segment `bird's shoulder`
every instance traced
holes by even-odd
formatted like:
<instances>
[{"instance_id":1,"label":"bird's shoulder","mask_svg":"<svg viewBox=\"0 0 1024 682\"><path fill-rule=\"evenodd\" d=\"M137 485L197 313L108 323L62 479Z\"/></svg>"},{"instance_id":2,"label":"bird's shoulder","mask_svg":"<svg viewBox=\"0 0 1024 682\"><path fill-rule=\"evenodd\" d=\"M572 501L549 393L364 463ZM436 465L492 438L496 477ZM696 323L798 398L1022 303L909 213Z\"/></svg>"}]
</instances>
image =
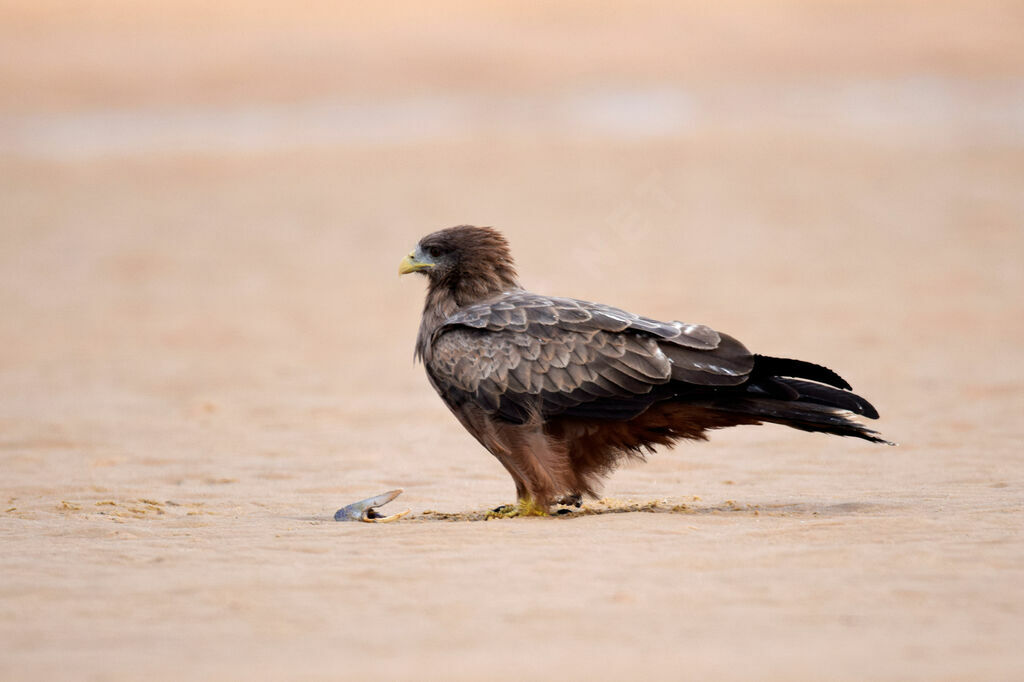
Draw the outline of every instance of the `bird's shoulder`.
<instances>
[{"instance_id":1,"label":"bird's shoulder","mask_svg":"<svg viewBox=\"0 0 1024 682\"><path fill-rule=\"evenodd\" d=\"M665 322L633 313L610 305L572 298L541 295L523 290L511 290L497 295L480 302L460 308L447 318L434 332L434 340L447 332L460 328L484 330L494 333L507 332L547 338L554 334L563 335L578 333L590 336L599 331L612 333L633 332L652 336L661 341L699 350L714 350L721 341L721 335L706 325L685 323L677 321Z\"/></svg>"}]
</instances>

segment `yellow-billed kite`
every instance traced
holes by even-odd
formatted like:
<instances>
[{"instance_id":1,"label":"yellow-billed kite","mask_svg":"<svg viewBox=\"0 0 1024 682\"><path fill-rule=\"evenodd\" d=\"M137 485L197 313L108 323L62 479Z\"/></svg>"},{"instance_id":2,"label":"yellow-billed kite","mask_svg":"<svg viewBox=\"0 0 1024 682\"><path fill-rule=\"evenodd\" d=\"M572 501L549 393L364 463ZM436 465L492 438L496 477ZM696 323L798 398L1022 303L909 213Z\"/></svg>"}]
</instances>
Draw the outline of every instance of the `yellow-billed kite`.
<instances>
[{"instance_id":1,"label":"yellow-billed kite","mask_svg":"<svg viewBox=\"0 0 1024 682\"><path fill-rule=\"evenodd\" d=\"M602 304L530 293L519 284L507 242L498 231L487 227L459 226L428 234L400 264L399 273L422 272L430 283L415 350L434 388L465 428L505 467L514 480L521 510L546 511L553 502L579 501L584 494L593 495L598 482L624 458L641 458L658 445L671 445L681 439L705 440L707 430L745 424L778 423L798 429L887 442L851 417L877 418L879 413L835 372L813 363L753 354L732 337L703 325L657 321Z\"/></svg>"}]
</instances>

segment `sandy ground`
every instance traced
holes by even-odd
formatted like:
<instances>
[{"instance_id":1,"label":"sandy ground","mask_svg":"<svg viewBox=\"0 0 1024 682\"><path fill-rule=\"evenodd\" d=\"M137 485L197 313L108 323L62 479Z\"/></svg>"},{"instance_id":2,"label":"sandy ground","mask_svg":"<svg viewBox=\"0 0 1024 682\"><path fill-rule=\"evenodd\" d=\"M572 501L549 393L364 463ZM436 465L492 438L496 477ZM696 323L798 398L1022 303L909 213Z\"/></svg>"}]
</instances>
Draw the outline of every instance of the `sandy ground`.
<instances>
[{"instance_id":1,"label":"sandy ground","mask_svg":"<svg viewBox=\"0 0 1024 682\"><path fill-rule=\"evenodd\" d=\"M1024 265L1024 9L1020 3L646 3L619 10L586 3L523 7L509 3L347 7L325 2L300 11L265 3L0 4L0 533L0 679L533 679L1024 680ZM878 406L895 449L766 427L733 430L617 471L604 488L612 506L657 503L659 511L479 522L439 520L427 510L470 514L509 501L514 490L500 466L457 426L411 361L423 282L395 277L397 262L424 232L462 222L497 225L511 238L525 283L536 290L603 301L657 317L707 323L736 335L755 351L810 359L836 368ZM398 486L413 515L393 525L335 524L330 517L342 505Z\"/></svg>"}]
</instances>

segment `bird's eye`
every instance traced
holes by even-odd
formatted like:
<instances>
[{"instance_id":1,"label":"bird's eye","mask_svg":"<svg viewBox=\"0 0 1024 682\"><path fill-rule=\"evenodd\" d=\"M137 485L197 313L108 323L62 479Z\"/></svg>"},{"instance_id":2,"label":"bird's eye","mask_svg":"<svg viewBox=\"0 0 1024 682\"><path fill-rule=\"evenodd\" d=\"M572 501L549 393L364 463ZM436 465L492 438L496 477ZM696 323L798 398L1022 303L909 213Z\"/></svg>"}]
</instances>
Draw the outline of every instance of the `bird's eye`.
<instances>
[{"instance_id":1,"label":"bird's eye","mask_svg":"<svg viewBox=\"0 0 1024 682\"><path fill-rule=\"evenodd\" d=\"M428 248L428 253L431 258L437 258L442 255L442 251L438 246L433 246Z\"/></svg>"}]
</instances>

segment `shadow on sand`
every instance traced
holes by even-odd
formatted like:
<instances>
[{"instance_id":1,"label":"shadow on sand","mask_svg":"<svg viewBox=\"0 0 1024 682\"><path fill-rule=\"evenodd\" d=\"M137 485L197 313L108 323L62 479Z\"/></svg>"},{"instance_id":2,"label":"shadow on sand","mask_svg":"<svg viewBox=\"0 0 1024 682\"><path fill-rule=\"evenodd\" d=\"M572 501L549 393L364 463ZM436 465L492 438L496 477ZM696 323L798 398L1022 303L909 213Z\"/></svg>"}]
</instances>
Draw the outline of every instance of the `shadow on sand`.
<instances>
[{"instance_id":1,"label":"shadow on sand","mask_svg":"<svg viewBox=\"0 0 1024 682\"><path fill-rule=\"evenodd\" d=\"M729 500L719 504L708 505L688 503L676 503L666 500L641 502L603 498L594 502L587 503L578 508L568 507L559 507L546 517L531 517L557 520L616 514L645 513L651 514L708 515L733 514L756 516L828 517L859 513L877 513L883 506L875 503L850 502L827 504L802 503L788 504L747 504ZM409 515L404 521L429 522L501 521L510 519L495 518L492 510L483 510L459 512L445 512L433 510L425 510Z\"/></svg>"}]
</instances>

